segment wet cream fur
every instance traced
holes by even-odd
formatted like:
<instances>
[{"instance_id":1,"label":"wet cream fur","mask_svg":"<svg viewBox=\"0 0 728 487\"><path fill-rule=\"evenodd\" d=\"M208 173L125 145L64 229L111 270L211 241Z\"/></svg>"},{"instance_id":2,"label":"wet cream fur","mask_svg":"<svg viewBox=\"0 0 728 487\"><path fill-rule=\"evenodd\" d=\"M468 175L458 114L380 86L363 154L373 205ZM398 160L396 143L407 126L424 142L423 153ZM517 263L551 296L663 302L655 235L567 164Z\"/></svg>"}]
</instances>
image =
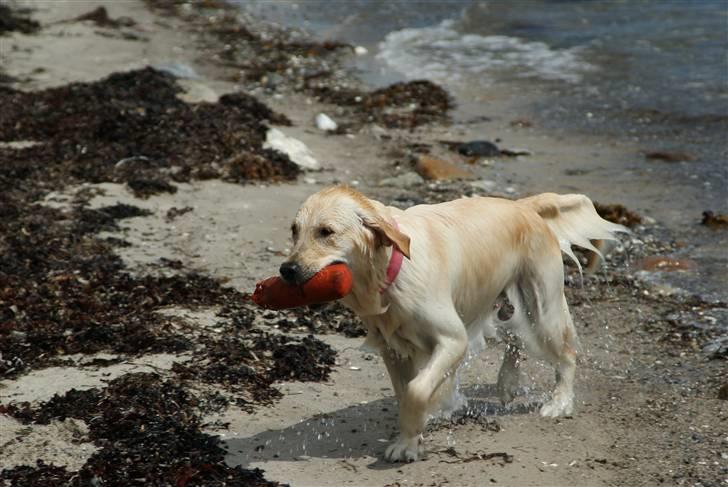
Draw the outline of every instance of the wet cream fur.
<instances>
[{"instance_id":1,"label":"wet cream fur","mask_svg":"<svg viewBox=\"0 0 728 487\"><path fill-rule=\"evenodd\" d=\"M419 205L403 210L381 204L347 187L329 187L309 197L298 211L293 224L294 244L289 260L300 265L305 279L332 262L346 262L355 277L353 291L341 301L359 315L368 330L365 344L383 356L399 403L400 436L385 451L389 461L414 461L422 454L422 435L429 415L440 410L454 392L456 372L470 348L481 345L484 337L509 337L509 346L498 375L497 391L504 402L510 402L518 385L518 353L522 349L553 364L557 381L550 400L541 409L541 415L549 417L572 414L577 337L564 294L563 252L573 257L572 244L592 249L589 239L614 239L613 233L624 229L599 217L587 196L547 193L515 201L487 197L466 198L435 205ZM381 294L393 245L406 255L396 281ZM493 306L504 292L516 310L510 319L500 322Z\"/></svg>"}]
</instances>

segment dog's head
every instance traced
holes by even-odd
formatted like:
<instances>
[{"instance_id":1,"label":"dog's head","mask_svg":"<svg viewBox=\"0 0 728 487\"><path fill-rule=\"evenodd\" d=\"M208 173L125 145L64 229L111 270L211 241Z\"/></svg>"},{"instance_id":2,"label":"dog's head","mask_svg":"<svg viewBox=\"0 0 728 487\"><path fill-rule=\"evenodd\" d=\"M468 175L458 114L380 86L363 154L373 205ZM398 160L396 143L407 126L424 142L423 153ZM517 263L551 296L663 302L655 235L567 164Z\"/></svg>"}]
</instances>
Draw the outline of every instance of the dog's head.
<instances>
[{"instance_id":1,"label":"dog's head","mask_svg":"<svg viewBox=\"0 0 728 487\"><path fill-rule=\"evenodd\" d=\"M334 263L346 263L355 270L363 259L370 260L375 253L383 247L394 245L409 259L409 237L399 231L386 213L385 207L379 203L365 197L360 193L350 188L342 186L335 186L320 191L309 197L300 208L291 226L293 248L289 257L280 267L280 275L286 282L299 284L306 281L323 268Z\"/></svg>"}]
</instances>

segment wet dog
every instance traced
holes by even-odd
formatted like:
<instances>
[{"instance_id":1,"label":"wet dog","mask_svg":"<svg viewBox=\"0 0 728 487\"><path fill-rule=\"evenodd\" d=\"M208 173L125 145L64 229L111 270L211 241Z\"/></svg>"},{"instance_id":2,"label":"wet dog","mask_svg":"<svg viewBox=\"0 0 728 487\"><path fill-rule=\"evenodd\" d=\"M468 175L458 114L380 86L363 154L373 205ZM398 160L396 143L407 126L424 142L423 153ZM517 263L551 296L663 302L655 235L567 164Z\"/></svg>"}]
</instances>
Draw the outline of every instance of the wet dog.
<instances>
[{"instance_id":1,"label":"wet dog","mask_svg":"<svg viewBox=\"0 0 728 487\"><path fill-rule=\"evenodd\" d=\"M497 390L502 401L510 402L518 385L518 355L522 349L553 364L557 379L551 398L540 410L542 416L553 417L572 414L577 338L564 293L563 252L579 263L570 247L576 245L598 252L589 239L609 240L625 228L602 219L587 196L548 193L514 201L488 197L466 198L435 205L420 205L404 210L384 205L349 188L340 186L327 188L309 197L299 210L291 227L294 245L289 258L280 266L281 277L290 282L304 282L327 265L341 261L349 266L355 279L352 292L341 301L360 316L368 332L365 344L381 353L399 403L400 437L385 449L389 461L414 461L422 454L422 434L429 416L454 395L456 372L470 347L482 343L484 337L507 336L511 339L498 375ZM503 293L515 309L507 321L498 320L496 302Z\"/></svg>"}]
</instances>

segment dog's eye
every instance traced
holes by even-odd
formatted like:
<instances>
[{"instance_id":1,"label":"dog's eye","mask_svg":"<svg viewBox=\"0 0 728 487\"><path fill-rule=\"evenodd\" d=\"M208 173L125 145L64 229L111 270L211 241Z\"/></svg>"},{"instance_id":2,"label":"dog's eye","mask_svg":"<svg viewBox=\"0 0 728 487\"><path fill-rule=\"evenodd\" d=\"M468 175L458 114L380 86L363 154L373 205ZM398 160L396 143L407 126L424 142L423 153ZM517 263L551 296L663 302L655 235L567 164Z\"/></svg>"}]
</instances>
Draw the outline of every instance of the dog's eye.
<instances>
[{"instance_id":1,"label":"dog's eye","mask_svg":"<svg viewBox=\"0 0 728 487\"><path fill-rule=\"evenodd\" d=\"M318 235L323 238L329 237L335 233L333 229L329 227L320 227L318 230Z\"/></svg>"},{"instance_id":2,"label":"dog's eye","mask_svg":"<svg viewBox=\"0 0 728 487\"><path fill-rule=\"evenodd\" d=\"M298 235L298 226L295 224L294 223L291 227L291 231L292 237L294 240L297 239Z\"/></svg>"}]
</instances>

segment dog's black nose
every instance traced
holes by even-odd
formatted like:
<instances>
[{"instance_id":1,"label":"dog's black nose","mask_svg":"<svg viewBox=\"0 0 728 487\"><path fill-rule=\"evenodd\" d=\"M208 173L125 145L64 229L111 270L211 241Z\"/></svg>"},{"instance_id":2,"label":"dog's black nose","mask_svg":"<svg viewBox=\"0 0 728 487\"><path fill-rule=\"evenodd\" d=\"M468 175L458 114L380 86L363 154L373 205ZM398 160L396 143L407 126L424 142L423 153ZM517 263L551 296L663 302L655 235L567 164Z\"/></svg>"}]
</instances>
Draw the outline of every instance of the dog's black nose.
<instances>
[{"instance_id":1,"label":"dog's black nose","mask_svg":"<svg viewBox=\"0 0 728 487\"><path fill-rule=\"evenodd\" d=\"M280 267L279 271L283 280L290 284L296 283L300 274L300 267L297 263L293 262L284 262Z\"/></svg>"}]
</instances>

